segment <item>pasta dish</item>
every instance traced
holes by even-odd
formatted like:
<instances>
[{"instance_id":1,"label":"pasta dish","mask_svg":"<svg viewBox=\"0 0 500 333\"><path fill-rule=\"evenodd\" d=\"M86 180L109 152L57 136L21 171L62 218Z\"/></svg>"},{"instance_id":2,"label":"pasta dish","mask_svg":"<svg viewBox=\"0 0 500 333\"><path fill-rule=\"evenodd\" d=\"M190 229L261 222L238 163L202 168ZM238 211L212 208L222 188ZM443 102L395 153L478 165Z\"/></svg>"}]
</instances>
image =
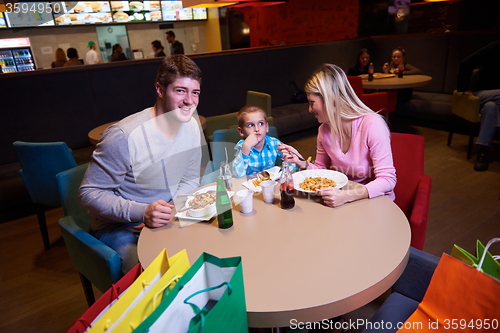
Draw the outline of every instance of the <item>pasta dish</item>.
<instances>
[{"instance_id":1,"label":"pasta dish","mask_svg":"<svg viewBox=\"0 0 500 333\"><path fill-rule=\"evenodd\" d=\"M215 203L216 197L216 192L212 190L204 193L196 193L193 199L188 202L188 206L190 207L199 205L203 205L192 209L201 209L206 207L214 203Z\"/></svg>"},{"instance_id":2,"label":"pasta dish","mask_svg":"<svg viewBox=\"0 0 500 333\"><path fill-rule=\"evenodd\" d=\"M315 191L319 189L330 187L335 187L336 185L335 181L334 181L330 179L319 177L309 177L299 184L300 188L307 191Z\"/></svg>"}]
</instances>

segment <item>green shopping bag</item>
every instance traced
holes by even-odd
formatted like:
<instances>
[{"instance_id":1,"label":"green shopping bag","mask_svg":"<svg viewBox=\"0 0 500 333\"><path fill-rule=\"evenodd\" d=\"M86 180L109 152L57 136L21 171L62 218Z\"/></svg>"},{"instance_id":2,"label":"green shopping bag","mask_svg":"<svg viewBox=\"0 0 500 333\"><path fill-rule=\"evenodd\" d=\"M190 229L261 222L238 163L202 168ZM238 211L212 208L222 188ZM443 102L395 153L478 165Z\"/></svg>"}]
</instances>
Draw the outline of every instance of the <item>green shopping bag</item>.
<instances>
[{"instance_id":1,"label":"green shopping bag","mask_svg":"<svg viewBox=\"0 0 500 333\"><path fill-rule=\"evenodd\" d=\"M178 282L170 292L167 291L162 301L149 317L144 320L133 332L138 333L146 332L193 333L231 333L248 332L248 327L241 257L219 258L204 252Z\"/></svg>"},{"instance_id":2,"label":"green shopping bag","mask_svg":"<svg viewBox=\"0 0 500 333\"><path fill-rule=\"evenodd\" d=\"M485 246L477 239L476 247L476 251L477 257L469 253L457 245L455 244L451 252L451 256L473 267L477 267L482 256L485 250ZM495 278L500 280L500 264L491 253L487 252L482 267L482 271L487 274ZM494 238L488 243L487 248L492 244L496 242L500 241L500 238Z\"/></svg>"}]
</instances>

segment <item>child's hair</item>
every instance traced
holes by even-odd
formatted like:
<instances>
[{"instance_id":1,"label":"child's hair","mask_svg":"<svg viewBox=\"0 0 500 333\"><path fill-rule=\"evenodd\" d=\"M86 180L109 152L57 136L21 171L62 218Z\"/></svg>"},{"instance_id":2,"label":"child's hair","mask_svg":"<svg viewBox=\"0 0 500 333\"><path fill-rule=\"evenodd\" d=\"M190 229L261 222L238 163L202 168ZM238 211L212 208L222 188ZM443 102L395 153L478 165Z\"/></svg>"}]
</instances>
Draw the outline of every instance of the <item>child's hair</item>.
<instances>
[{"instance_id":1,"label":"child's hair","mask_svg":"<svg viewBox=\"0 0 500 333\"><path fill-rule=\"evenodd\" d=\"M262 112L264 116L265 121L267 122L267 115L265 111L260 107L255 105L245 105L245 106L241 108L238 112L237 117L238 126L240 127L244 127L245 123L245 121L244 117L245 115L257 112Z\"/></svg>"}]
</instances>

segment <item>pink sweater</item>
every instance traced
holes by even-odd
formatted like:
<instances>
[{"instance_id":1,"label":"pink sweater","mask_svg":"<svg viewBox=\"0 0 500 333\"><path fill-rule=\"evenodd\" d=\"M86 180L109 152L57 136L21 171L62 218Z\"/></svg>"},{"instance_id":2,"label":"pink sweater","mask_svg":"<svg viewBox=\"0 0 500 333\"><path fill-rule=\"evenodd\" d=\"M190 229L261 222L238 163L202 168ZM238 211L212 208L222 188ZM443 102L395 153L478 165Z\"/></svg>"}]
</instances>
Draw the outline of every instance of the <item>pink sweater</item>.
<instances>
[{"instance_id":1,"label":"pink sweater","mask_svg":"<svg viewBox=\"0 0 500 333\"><path fill-rule=\"evenodd\" d=\"M317 140L317 146L316 159L315 163L309 165L309 169L324 168L331 168L347 175L350 180L364 184L368 191L370 199L385 194L394 201L395 197L393 190L396 183L396 172L393 164L392 151L390 141L390 132L382 117L376 114L363 116L352 121L352 137L350 146L346 154L342 151L337 137L333 146L330 126L327 124L322 124L319 128Z\"/></svg>"}]
</instances>

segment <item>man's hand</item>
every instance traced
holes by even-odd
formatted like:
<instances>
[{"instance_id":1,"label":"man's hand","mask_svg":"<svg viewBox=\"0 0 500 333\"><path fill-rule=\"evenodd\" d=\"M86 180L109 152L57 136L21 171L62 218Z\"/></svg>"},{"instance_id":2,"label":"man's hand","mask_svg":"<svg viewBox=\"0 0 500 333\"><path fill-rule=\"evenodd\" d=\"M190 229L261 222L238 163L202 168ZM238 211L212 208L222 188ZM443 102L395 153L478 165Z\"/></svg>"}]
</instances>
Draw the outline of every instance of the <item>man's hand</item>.
<instances>
[{"instance_id":1,"label":"man's hand","mask_svg":"<svg viewBox=\"0 0 500 333\"><path fill-rule=\"evenodd\" d=\"M163 200L158 200L147 206L144 215L144 223L150 227L155 228L163 226L168 223L171 217L172 209L174 206L170 204Z\"/></svg>"},{"instance_id":2,"label":"man's hand","mask_svg":"<svg viewBox=\"0 0 500 333\"><path fill-rule=\"evenodd\" d=\"M463 94L466 95L470 95L474 96L475 95L473 91L467 90L469 91L464 91Z\"/></svg>"}]
</instances>

